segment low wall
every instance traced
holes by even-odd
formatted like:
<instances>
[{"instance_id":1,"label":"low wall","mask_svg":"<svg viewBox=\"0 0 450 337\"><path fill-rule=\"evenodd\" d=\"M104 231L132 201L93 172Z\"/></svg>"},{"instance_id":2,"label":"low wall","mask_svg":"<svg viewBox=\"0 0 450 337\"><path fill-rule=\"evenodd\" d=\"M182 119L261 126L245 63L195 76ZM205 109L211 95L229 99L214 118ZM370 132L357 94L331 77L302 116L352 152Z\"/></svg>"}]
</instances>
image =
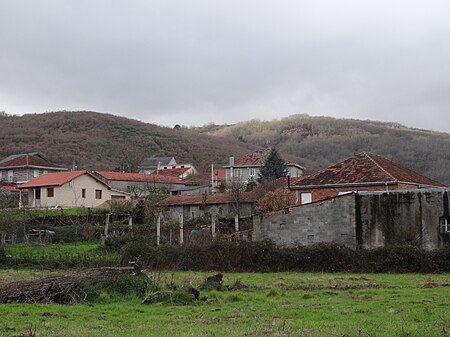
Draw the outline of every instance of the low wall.
<instances>
[{"instance_id":1,"label":"low wall","mask_svg":"<svg viewBox=\"0 0 450 337\"><path fill-rule=\"evenodd\" d=\"M450 222L448 194L450 190L440 189L429 190L390 191L380 192L361 192L344 195L323 201L292 208L288 211L265 214L254 218L254 240L260 240L269 239L282 246L307 245L326 242L339 243L351 248L359 247L371 249L391 245L412 245L429 250L449 246L450 234L440 232L440 218L445 217Z\"/></svg>"},{"instance_id":2,"label":"low wall","mask_svg":"<svg viewBox=\"0 0 450 337\"><path fill-rule=\"evenodd\" d=\"M282 246L307 245L323 242L330 242L342 244L351 248L356 248L355 194L349 194L325 201L292 208L288 211L282 211L269 214L265 214L254 218L253 227L254 225L253 240L259 240L269 239Z\"/></svg>"}]
</instances>

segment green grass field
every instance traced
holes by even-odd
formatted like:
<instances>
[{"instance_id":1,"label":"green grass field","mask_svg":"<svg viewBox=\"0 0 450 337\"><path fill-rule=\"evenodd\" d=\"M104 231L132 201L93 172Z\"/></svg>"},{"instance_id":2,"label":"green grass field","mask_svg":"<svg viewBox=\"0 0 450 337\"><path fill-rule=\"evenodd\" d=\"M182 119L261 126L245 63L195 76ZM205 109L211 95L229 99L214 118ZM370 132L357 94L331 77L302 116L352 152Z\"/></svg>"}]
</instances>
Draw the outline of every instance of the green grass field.
<instances>
[{"instance_id":1,"label":"green grass field","mask_svg":"<svg viewBox=\"0 0 450 337\"><path fill-rule=\"evenodd\" d=\"M52 265L57 267L74 266L90 266L118 264L121 256L117 253L99 250L100 246L98 243L86 242L81 243L70 243L41 245L37 244L29 245L25 244L7 245L4 246L6 257L6 262L10 265L43 265L47 266Z\"/></svg>"},{"instance_id":2,"label":"green grass field","mask_svg":"<svg viewBox=\"0 0 450 337\"><path fill-rule=\"evenodd\" d=\"M0 304L0 336L17 336L25 333L30 329L38 336L222 336L400 336L450 336L450 274L429 275L409 274L374 274L270 273L224 273L224 285L240 285L240 290L202 291L201 296L207 296L207 300L188 305L153 304L145 305L137 298L106 298L104 303L67 305L45 304ZM161 284L173 283L178 285L189 284L197 288L211 273L189 272L148 272L150 279ZM52 271L20 269L2 269L0 273L0 286L12 281L37 278L62 271Z\"/></svg>"}]
</instances>

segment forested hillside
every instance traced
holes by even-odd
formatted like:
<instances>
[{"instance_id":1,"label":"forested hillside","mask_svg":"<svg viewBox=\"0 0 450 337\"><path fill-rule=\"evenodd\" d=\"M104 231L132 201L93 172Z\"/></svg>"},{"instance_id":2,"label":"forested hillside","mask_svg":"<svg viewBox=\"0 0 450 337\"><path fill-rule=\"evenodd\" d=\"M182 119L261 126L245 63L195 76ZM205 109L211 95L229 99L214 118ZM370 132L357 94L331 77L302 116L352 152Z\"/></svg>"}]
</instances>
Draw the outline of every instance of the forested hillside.
<instances>
[{"instance_id":1,"label":"forested hillside","mask_svg":"<svg viewBox=\"0 0 450 337\"><path fill-rule=\"evenodd\" d=\"M199 134L184 128L165 128L122 117L93 112L68 112L64 111L41 114L30 114L22 116L12 116L0 115L0 157L2 158L10 154L39 151L51 161L71 167L74 161L79 168L109 170L113 169L121 165L127 167L133 167L144 158L152 155L167 156L172 155L180 162L186 162L193 163L200 168L207 168L213 163L225 163L230 154L242 155L258 148L232 139L219 139L207 135Z\"/></svg>"},{"instance_id":2,"label":"forested hillside","mask_svg":"<svg viewBox=\"0 0 450 337\"><path fill-rule=\"evenodd\" d=\"M276 146L281 152L294 155L303 159L303 163L310 172L328 166L346 158L358 152L367 151L375 153L402 164L445 184L450 186L450 134L416 129L407 128L399 124L326 117L314 117L306 115L294 115L289 117L271 121L265 121L253 120L232 125L219 126L213 125L206 125L200 128L195 128L197 132L205 133L223 137L232 137L244 144L251 144L265 147Z\"/></svg>"},{"instance_id":3,"label":"forested hillside","mask_svg":"<svg viewBox=\"0 0 450 337\"><path fill-rule=\"evenodd\" d=\"M179 162L192 162L201 169L207 169L211 163L225 164L229 154L242 155L261 148L277 147L283 154L292 155L289 159L304 165L309 173L337 162L361 151L373 152L400 163L445 184L450 185L450 134L407 128L398 124L325 117L314 117L306 115L296 115L272 121L263 121L253 120L232 125L217 125L211 124L190 129L182 128L166 128L122 117L93 112L62 112L13 116L0 115L0 158L12 154L39 151L53 161L71 167L74 161L79 168L109 170L122 166L133 167L144 158L153 155L174 155Z\"/></svg>"}]
</instances>

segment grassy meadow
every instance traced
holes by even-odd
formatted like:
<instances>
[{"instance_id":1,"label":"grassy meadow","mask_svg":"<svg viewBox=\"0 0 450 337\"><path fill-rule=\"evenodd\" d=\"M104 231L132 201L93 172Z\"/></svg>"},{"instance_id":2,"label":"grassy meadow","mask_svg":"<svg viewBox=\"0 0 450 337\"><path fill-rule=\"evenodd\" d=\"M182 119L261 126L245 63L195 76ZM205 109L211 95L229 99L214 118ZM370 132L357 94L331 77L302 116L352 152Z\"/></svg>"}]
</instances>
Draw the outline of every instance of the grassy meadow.
<instances>
[{"instance_id":1,"label":"grassy meadow","mask_svg":"<svg viewBox=\"0 0 450 337\"><path fill-rule=\"evenodd\" d=\"M68 305L46 304L0 304L0 336L30 336L33 332L37 336L204 336L426 336L450 336L450 274L357 274L335 273L224 273L224 289L201 291L200 300L188 305L179 305L172 303L142 304L142 299L131 297L125 298L111 297L105 294L95 303ZM190 285L198 288L210 273L198 272L147 272L152 283L170 286ZM0 273L0 286L13 281L34 279L67 271L28 269L2 269Z\"/></svg>"}]
</instances>

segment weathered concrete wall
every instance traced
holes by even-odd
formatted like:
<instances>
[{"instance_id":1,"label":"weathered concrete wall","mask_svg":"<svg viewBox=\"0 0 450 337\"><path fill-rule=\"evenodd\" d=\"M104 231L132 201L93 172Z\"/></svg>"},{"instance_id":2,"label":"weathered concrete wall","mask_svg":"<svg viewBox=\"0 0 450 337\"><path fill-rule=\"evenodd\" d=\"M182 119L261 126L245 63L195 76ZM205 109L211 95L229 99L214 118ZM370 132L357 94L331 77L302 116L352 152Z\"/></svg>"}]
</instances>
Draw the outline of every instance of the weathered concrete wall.
<instances>
[{"instance_id":1,"label":"weathered concrete wall","mask_svg":"<svg viewBox=\"0 0 450 337\"><path fill-rule=\"evenodd\" d=\"M279 245L292 246L298 244L305 245L321 242L331 242L340 243L350 247L376 248L388 245L400 245L405 244L418 246L429 250L448 246L450 241L449 234L442 234L440 228L440 217L447 217L450 222L449 205L449 198L450 190L436 189L427 190L390 191L378 192L361 192L345 195L324 201L293 208L291 212L279 212L268 215L263 215L254 219L254 240L270 239Z\"/></svg>"},{"instance_id":2,"label":"weathered concrete wall","mask_svg":"<svg viewBox=\"0 0 450 337\"><path fill-rule=\"evenodd\" d=\"M448 239L448 234L440 233L439 220L441 216L448 216L449 203L448 198L448 191L435 189L431 190L402 191L378 193L359 193L356 205L359 213L357 218L358 228L358 243L365 248L374 248L386 245L407 244L418 246L427 249L434 249L443 247Z\"/></svg>"},{"instance_id":3,"label":"weathered concrete wall","mask_svg":"<svg viewBox=\"0 0 450 337\"><path fill-rule=\"evenodd\" d=\"M280 245L286 246L303 245L309 245L322 242L332 242L342 244L352 248L356 246L355 194L345 195L326 201L293 208L289 213L283 212L277 212L269 215L265 214L258 217L254 217L253 226L253 236L254 240L260 240L269 239Z\"/></svg>"}]
</instances>

